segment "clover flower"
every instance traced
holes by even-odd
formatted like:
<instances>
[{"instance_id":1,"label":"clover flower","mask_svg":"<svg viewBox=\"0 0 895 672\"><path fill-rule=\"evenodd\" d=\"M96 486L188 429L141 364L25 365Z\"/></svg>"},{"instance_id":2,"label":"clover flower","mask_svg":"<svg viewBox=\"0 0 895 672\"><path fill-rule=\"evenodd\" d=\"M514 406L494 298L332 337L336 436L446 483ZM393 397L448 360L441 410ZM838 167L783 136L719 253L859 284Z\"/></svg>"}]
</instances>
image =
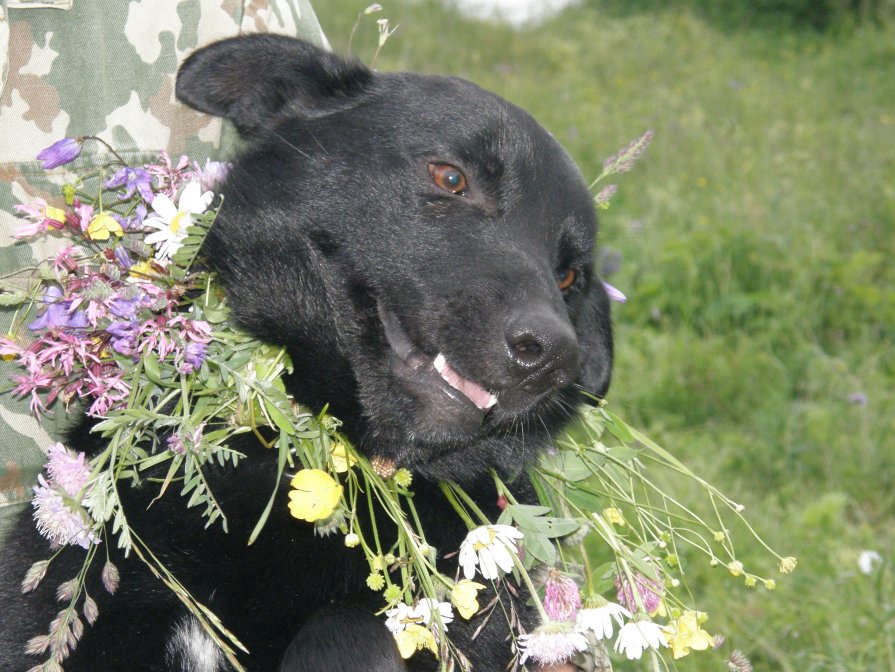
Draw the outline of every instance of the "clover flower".
<instances>
[{"instance_id":1,"label":"clover flower","mask_svg":"<svg viewBox=\"0 0 895 672\"><path fill-rule=\"evenodd\" d=\"M591 596L586 602L585 607L577 612L575 628L581 632L592 631L598 640L611 639L614 634L613 619L620 628L624 618L631 618L631 612L621 605L610 602L600 596Z\"/></svg>"},{"instance_id":2,"label":"clover flower","mask_svg":"<svg viewBox=\"0 0 895 672\"><path fill-rule=\"evenodd\" d=\"M544 667L550 667L567 661L579 652L584 651L588 648L587 638L584 634L573 629L570 623L549 622L540 626L531 633L520 635L516 642L520 655L520 664L524 664L530 659L537 664Z\"/></svg>"},{"instance_id":3,"label":"clover flower","mask_svg":"<svg viewBox=\"0 0 895 672\"><path fill-rule=\"evenodd\" d=\"M618 602L626 607L631 612L638 612L641 606L647 613L654 614L660 609L662 595L664 591L662 585L657 581L646 577L635 571L634 576L634 586L633 590L627 577L617 576L615 580Z\"/></svg>"},{"instance_id":4,"label":"clover flower","mask_svg":"<svg viewBox=\"0 0 895 672\"><path fill-rule=\"evenodd\" d=\"M71 162L79 156L82 148L83 138L70 138L66 137L54 143L37 154L37 159L41 161L45 170L52 169Z\"/></svg>"},{"instance_id":5,"label":"clover flower","mask_svg":"<svg viewBox=\"0 0 895 672\"><path fill-rule=\"evenodd\" d=\"M552 568L548 570L545 586L545 597L543 603L544 609L551 619L558 621L566 621L573 620L581 607L581 601L578 587L573 579Z\"/></svg>"},{"instance_id":6,"label":"clover flower","mask_svg":"<svg viewBox=\"0 0 895 672\"><path fill-rule=\"evenodd\" d=\"M518 552L514 539L523 539L523 534L517 528L507 525L487 525L476 528L470 532L462 543L459 554L459 562L463 570L465 578L470 580L474 578L477 567L483 578L493 580L500 576L498 569L505 573L510 572L514 565L513 558Z\"/></svg>"},{"instance_id":7,"label":"clover flower","mask_svg":"<svg viewBox=\"0 0 895 672\"><path fill-rule=\"evenodd\" d=\"M158 261L168 260L179 250L187 235L187 230L192 223L192 216L203 213L210 205L214 196L210 191L202 192L200 182L191 180L183 189L176 205L168 195L163 193L156 195L150 203L155 214L147 217L143 222L144 227L157 230L145 237L145 242L156 247Z\"/></svg>"},{"instance_id":8,"label":"clover flower","mask_svg":"<svg viewBox=\"0 0 895 672\"><path fill-rule=\"evenodd\" d=\"M630 660L639 659L647 648L656 650L667 645L661 626L648 620L637 620L626 623L621 629L615 643L614 648L617 653L622 653Z\"/></svg>"}]
</instances>

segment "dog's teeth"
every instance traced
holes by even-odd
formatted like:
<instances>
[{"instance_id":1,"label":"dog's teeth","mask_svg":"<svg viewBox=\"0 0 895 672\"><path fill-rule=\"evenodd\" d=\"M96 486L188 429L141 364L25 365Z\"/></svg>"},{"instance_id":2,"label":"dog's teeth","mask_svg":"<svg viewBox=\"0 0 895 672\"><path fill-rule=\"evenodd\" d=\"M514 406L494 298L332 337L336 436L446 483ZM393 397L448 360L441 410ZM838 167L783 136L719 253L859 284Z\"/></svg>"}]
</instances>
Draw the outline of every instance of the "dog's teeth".
<instances>
[{"instance_id":1,"label":"dog's teeth","mask_svg":"<svg viewBox=\"0 0 895 672\"><path fill-rule=\"evenodd\" d=\"M486 408L490 408L496 405L497 403L497 399L495 395L493 394L492 393L485 407Z\"/></svg>"},{"instance_id":2,"label":"dog's teeth","mask_svg":"<svg viewBox=\"0 0 895 672\"><path fill-rule=\"evenodd\" d=\"M441 375L446 365L446 359L442 353L439 353L435 358L433 362L433 366Z\"/></svg>"}]
</instances>

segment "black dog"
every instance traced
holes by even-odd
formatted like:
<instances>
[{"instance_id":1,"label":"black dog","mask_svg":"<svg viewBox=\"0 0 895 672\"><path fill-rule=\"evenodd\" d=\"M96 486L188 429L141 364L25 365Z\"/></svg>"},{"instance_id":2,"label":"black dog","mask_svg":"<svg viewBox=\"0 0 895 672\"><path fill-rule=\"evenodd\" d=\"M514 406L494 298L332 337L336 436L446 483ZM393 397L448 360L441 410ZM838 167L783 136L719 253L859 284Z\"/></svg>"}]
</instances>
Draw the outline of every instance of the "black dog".
<instances>
[{"instance_id":1,"label":"black dog","mask_svg":"<svg viewBox=\"0 0 895 672\"><path fill-rule=\"evenodd\" d=\"M432 544L445 554L458 548L467 531L437 489L438 478L458 481L496 518L496 495L487 469L495 467L530 501L524 470L583 401L582 390L601 396L608 386L612 355L608 299L594 270L595 218L592 196L575 166L553 138L523 111L463 80L410 74L380 74L289 37L255 36L220 42L193 54L180 69L176 95L197 110L231 119L249 142L224 185L225 206L206 243L207 259L221 273L236 320L259 338L287 346L296 369L288 390L311 409L328 403L349 436L367 456L380 456L414 471L415 501ZM266 501L277 466L251 439L238 448L250 455L237 472L221 468L213 474L213 488L230 520L230 534L211 528L170 495L147 510L154 488L126 492L131 524L197 599L209 605L252 652L243 662L250 670L436 670L437 662L425 653L402 662L388 630L374 614L382 599L363 585L369 569L361 553L333 537L314 539L311 526L289 517L283 494L257 543L247 548L246 539ZM67 671L227 670L222 657L176 599L136 561L119 559L122 586L114 597L99 601L100 615L64 666ZM83 555L67 548L35 595L18 595L24 570L48 551L26 513L2 555L0 669L28 669L36 660L23 654L25 641L45 630L56 611L52 589L75 573ZM506 621L496 616L471 640L482 619L457 620L449 627L454 640L479 671L503 670L512 658ZM515 599L522 621L533 627L523 595ZM444 562L444 572L453 575L457 559Z\"/></svg>"}]
</instances>

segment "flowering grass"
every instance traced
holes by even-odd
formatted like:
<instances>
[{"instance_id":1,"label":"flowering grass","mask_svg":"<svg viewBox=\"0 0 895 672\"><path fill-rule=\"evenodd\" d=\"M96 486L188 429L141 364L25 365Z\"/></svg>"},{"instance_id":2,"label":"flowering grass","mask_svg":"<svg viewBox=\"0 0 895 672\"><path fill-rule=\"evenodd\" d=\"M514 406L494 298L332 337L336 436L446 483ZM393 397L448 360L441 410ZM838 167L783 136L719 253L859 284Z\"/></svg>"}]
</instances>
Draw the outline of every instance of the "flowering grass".
<instances>
[{"instance_id":1,"label":"flowering grass","mask_svg":"<svg viewBox=\"0 0 895 672\"><path fill-rule=\"evenodd\" d=\"M895 86L891 78L895 29L883 27L828 34L753 30L724 32L682 9L610 15L595 1L527 33L463 20L433 2L389 2L384 13L400 28L380 54L377 67L461 74L521 105L554 132L590 178L601 173L603 159L645 128L656 129L655 138L634 179L624 179L602 219L601 243L621 253L620 269L607 279L628 296L628 304L615 307L618 360L610 399L623 415L744 505L770 543L800 556L799 571L778 586L776 600L731 579L723 566L692 571L688 581L698 608L712 613L707 630L728 635L725 656L741 648L757 670L895 670L892 629L895 465L895 420L889 410L895 400L895 235L895 164ZM328 36L337 46L345 43L358 8L344 0L317 7ZM376 48L376 29L366 24L355 35L355 49L366 61ZM715 656L688 656L678 666L690 670L718 670ZM866 576L857 562L866 549L884 557ZM621 662L615 669L643 669L642 664Z\"/></svg>"}]
</instances>

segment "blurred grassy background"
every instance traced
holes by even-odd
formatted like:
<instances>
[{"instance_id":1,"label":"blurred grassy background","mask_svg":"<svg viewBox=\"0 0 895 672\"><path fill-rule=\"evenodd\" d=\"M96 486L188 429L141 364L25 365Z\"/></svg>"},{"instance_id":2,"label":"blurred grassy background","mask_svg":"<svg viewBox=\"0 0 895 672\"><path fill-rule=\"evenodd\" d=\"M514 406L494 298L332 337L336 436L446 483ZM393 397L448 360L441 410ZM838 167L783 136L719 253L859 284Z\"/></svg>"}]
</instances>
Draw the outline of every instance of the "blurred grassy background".
<instances>
[{"instance_id":1,"label":"blurred grassy background","mask_svg":"<svg viewBox=\"0 0 895 672\"><path fill-rule=\"evenodd\" d=\"M610 400L626 419L648 432L697 471L746 506L751 521L782 555L798 555L799 567L791 577L778 577L774 563L759 549L737 548L747 566L779 580L776 593L745 588L740 581L694 557L686 575L697 607L710 613L708 629L728 636L722 655L694 654L678 662L679 670L725 670L724 657L732 647L746 651L757 670L810 671L895 670L895 592L891 570L895 501L895 133L895 25L889 0L592 0L537 27L516 31L504 25L465 20L435 1L385 1L384 13L365 19L353 50L368 63L375 48L377 17L400 25L381 55L376 67L462 75L528 109L568 148L586 176L597 176L604 158L650 127L656 131L655 141L602 217L601 243L610 267L621 261L609 280L629 296L628 304L616 307L617 367ZM341 52L364 0L327 0L315 3L325 30ZM864 548L878 551L887 561L869 576L859 572L857 558Z\"/></svg>"}]
</instances>

